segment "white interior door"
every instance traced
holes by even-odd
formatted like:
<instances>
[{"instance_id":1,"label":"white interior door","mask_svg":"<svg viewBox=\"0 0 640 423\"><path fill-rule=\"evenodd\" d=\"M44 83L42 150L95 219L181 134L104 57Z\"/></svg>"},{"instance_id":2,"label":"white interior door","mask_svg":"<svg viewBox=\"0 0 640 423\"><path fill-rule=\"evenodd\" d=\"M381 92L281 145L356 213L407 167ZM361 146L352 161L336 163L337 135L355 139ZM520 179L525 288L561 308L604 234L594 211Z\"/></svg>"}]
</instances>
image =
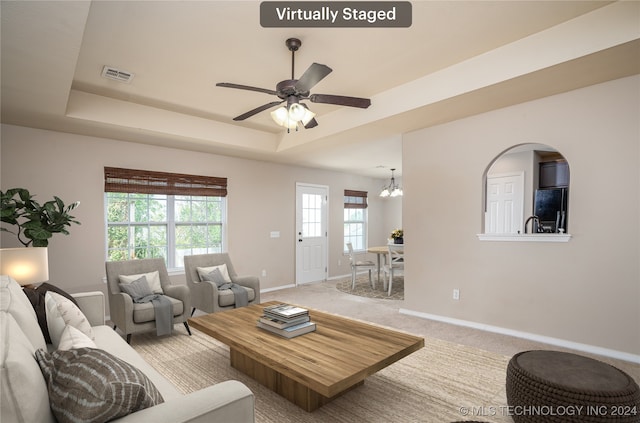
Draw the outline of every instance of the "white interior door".
<instances>
[{"instance_id":1,"label":"white interior door","mask_svg":"<svg viewBox=\"0 0 640 423\"><path fill-rule=\"evenodd\" d=\"M524 173L516 174L487 176L487 207L485 221L485 233L503 234L516 233L521 233L523 226L524 181Z\"/></svg>"},{"instance_id":2,"label":"white interior door","mask_svg":"<svg viewBox=\"0 0 640 423\"><path fill-rule=\"evenodd\" d=\"M327 227L328 187L324 186L296 183L296 284L302 284L327 279Z\"/></svg>"}]
</instances>

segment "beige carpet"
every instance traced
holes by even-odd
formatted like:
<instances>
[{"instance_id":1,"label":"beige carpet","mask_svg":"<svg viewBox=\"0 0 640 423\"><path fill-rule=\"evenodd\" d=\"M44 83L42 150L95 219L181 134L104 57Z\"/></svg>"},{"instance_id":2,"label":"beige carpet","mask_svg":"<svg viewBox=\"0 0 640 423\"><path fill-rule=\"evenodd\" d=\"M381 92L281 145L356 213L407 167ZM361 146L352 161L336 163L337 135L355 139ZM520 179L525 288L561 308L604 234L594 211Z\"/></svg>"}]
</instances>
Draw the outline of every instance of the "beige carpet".
<instances>
[{"instance_id":1,"label":"beige carpet","mask_svg":"<svg viewBox=\"0 0 640 423\"><path fill-rule=\"evenodd\" d=\"M370 284L367 273L357 275L355 288L352 290L352 285L351 277L343 278L336 281L336 287L338 290L346 293L363 297L381 299L400 300L404 299L404 276L397 276L393 279L391 295L388 295L388 291L383 289L383 281L377 282L377 276L374 271L375 290Z\"/></svg>"},{"instance_id":2,"label":"beige carpet","mask_svg":"<svg viewBox=\"0 0 640 423\"><path fill-rule=\"evenodd\" d=\"M511 418L502 414L501 407L506 406L505 379L508 357L470 347L432 338L425 339L426 347L366 379L365 384L311 413L306 412L229 366L229 348L195 329L192 336L188 337L184 331L176 330L172 336L158 338L152 333L133 336L132 345L147 361L185 393L191 392L228 379L240 380L252 390L256 398L256 422L350 422L412 422L439 423L463 420L478 420L488 422L512 422Z\"/></svg>"}]
</instances>

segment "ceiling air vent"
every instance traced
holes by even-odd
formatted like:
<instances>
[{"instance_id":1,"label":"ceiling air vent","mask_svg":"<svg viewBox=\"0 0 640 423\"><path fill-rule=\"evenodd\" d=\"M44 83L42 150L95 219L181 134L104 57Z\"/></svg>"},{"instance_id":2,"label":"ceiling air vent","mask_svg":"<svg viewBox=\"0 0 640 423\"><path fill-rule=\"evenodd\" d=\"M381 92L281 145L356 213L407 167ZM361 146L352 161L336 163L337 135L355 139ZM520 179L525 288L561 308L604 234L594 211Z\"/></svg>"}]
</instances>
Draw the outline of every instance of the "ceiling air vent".
<instances>
[{"instance_id":1,"label":"ceiling air vent","mask_svg":"<svg viewBox=\"0 0 640 423\"><path fill-rule=\"evenodd\" d=\"M102 77L126 83L130 83L134 76L133 73L126 71L117 69L113 67L107 66L103 66Z\"/></svg>"}]
</instances>

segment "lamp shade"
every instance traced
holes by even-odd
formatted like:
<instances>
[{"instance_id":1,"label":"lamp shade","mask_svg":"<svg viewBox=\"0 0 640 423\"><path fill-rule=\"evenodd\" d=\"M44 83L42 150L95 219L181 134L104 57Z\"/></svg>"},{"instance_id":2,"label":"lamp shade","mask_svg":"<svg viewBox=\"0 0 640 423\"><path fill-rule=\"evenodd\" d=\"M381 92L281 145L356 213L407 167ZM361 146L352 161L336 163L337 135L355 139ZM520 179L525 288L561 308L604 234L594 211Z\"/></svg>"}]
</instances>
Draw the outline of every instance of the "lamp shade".
<instances>
[{"instance_id":1,"label":"lamp shade","mask_svg":"<svg viewBox=\"0 0 640 423\"><path fill-rule=\"evenodd\" d=\"M45 247L32 247L28 248L14 248L0 249L0 274L12 276L21 286L47 281L49 279L48 270L48 249Z\"/></svg>"}]
</instances>

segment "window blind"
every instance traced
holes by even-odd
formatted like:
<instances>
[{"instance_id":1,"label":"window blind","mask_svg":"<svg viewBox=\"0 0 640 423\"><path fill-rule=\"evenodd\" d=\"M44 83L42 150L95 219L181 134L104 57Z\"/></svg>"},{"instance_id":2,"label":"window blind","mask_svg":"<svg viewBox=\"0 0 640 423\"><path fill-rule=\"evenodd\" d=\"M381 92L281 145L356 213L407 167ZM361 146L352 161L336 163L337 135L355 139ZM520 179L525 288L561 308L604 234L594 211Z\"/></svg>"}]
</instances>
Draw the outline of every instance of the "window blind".
<instances>
[{"instance_id":1,"label":"window blind","mask_svg":"<svg viewBox=\"0 0 640 423\"><path fill-rule=\"evenodd\" d=\"M227 178L170 173L142 170L108 167L104 167L105 192L117 192L147 194L210 196L227 197Z\"/></svg>"},{"instance_id":2,"label":"window blind","mask_svg":"<svg viewBox=\"0 0 640 423\"><path fill-rule=\"evenodd\" d=\"M365 191L348 190L344 190L344 208L351 208L362 209L367 208L367 192Z\"/></svg>"}]
</instances>

